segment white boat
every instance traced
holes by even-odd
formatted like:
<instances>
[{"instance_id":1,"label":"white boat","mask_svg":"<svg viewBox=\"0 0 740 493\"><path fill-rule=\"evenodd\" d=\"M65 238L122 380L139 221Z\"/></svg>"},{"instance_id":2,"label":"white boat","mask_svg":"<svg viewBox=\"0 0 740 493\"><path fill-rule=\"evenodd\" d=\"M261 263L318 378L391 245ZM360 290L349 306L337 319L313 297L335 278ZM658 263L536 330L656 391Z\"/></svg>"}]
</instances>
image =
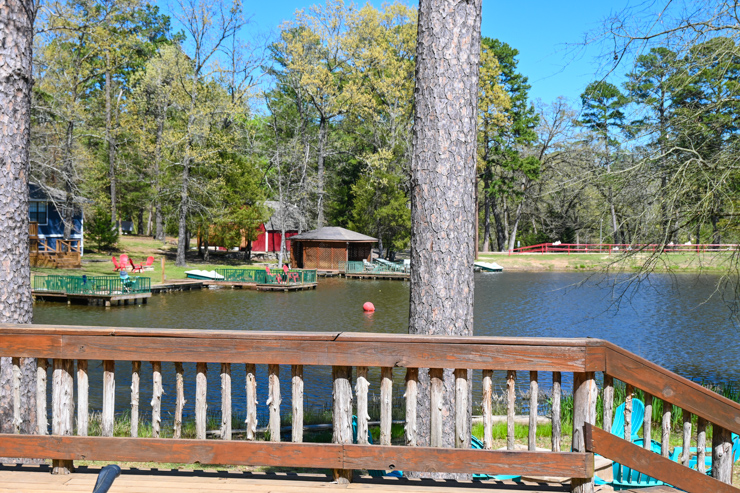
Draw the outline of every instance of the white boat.
<instances>
[{"instance_id":1,"label":"white boat","mask_svg":"<svg viewBox=\"0 0 740 493\"><path fill-rule=\"evenodd\" d=\"M488 262L474 261L474 268L486 272L503 272L503 267L498 264L494 262Z\"/></svg>"},{"instance_id":2,"label":"white boat","mask_svg":"<svg viewBox=\"0 0 740 493\"><path fill-rule=\"evenodd\" d=\"M195 270L185 271L186 277L191 279L204 280L223 280L225 277L219 274L215 271Z\"/></svg>"}]
</instances>

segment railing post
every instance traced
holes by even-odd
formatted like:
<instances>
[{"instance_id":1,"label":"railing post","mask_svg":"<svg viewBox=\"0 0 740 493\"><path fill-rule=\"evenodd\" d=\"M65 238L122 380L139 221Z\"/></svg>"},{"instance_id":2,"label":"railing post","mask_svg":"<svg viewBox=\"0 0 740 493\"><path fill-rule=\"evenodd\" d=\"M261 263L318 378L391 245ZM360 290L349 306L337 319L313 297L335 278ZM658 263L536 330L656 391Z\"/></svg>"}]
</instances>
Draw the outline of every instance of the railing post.
<instances>
[{"instance_id":1,"label":"railing post","mask_svg":"<svg viewBox=\"0 0 740 493\"><path fill-rule=\"evenodd\" d=\"M52 403L52 434L60 436L68 436L73 434L74 422L74 413L73 388L74 382L73 373L74 361L70 360L54 359L53 364ZM68 474L74 471L73 460L68 460L52 459L52 474Z\"/></svg>"},{"instance_id":2,"label":"railing post","mask_svg":"<svg viewBox=\"0 0 740 493\"><path fill-rule=\"evenodd\" d=\"M112 437L114 433L115 396L115 361L108 360L103 362L104 371L103 374L103 395L102 418L102 436L108 437Z\"/></svg>"},{"instance_id":3,"label":"railing post","mask_svg":"<svg viewBox=\"0 0 740 493\"><path fill-rule=\"evenodd\" d=\"M574 373L574 405L573 432L572 446L573 452L586 452L585 445L584 427L585 423L595 424L596 420L596 404L598 391L594 377L594 372L587 372L583 373ZM578 478L573 478L571 482L571 493L594 493L594 485L593 478L586 479Z\"/></svg>"},{"instance_id":4,"label":"railing post","mask_svg":"<svg viewBox=\"0 0 740 493\"><path fill-rule=\"evenodd\" d=\"M332 366L333 388L333 433L332 442L338 444L352 444L353 440L352 425L352 400L351 377L351 367L341 366ZM353 471L344 469L333 469L333 477L336 482L340 484L346 484L352 481Z\"/></svg>"},{"instance_id":5,"label":"railing post","mask_svg":"<svg viewBox=\"0 0 740 493\"><path fill-rule=\"evenodd\" d=\"M732 448L732 439L731 432L713 423L713 428L712 447L713 451L712 466L712 476L716 479L727 484L732 484L733 453Z\"/></svg>"}]
</instances>

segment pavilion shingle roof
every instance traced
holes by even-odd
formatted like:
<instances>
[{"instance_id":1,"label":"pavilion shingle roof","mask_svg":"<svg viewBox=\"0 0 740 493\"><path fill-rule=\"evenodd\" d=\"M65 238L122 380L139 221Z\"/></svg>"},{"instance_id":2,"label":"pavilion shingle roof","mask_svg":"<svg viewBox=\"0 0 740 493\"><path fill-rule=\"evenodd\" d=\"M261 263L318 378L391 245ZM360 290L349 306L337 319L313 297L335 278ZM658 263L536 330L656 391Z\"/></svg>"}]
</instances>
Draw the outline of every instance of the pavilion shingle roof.
<instances>
[{"instance_id":1,"label":"pavilion shingle roof","mask_svg":"<svg viewBox=\"0 0 740 493\"><path fill-rule=\"evenodd\" d=\"M376 242L378 239L340 227L324 227L294 236L289 239L292 241L298 240L321 241L334 241L357 242Z\"/></svg>"}]
</instances>

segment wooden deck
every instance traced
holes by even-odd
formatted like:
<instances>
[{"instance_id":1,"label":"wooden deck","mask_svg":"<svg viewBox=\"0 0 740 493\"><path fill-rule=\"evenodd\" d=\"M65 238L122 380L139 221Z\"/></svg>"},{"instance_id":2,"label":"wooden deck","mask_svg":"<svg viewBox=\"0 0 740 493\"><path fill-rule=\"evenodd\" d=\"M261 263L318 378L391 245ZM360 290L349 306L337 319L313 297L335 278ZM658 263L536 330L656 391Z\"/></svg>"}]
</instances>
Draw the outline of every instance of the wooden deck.
<instances>
[{"instance_id":1,"label":"wooden deck","mask_svg":"<svg viewBox=\"0 0 740 493\"><path fill-rule=\"evenodd\" d=\"M452 493L475 492L528 493L563 492L568 491L568 483L553 483L524 479L519 482L507 481L479 481L469 482L420 480L387 478L377 479L366 476L356 477L351 484L335 484L328 476L319 474L301 474L277 472L249 472L218 470L193 470L139 469L123 469L121 476L114 483L109 492L146 493L196 493L313 493L337 491L358 491L374 493ZM49 465L0 466L0 493L19 493L92 492L100 467L78 467L75 473L68 475L52 475ZM664 486L625 491L645 493L674 493L678 491ZM598 493L609 493L614 491L610 486L596 487Z\"/></svg>"},{"instance_id":2,"label":"wooden deck","mask_svg":"<svg viewBox=\"0 0 740 493\"><path fill-rule=\"evenodd\" d=\"M568 484L523 481L519 483L507 481L463 482L401 479L375 479L365 476L357 478L350 484L335 484L327 475L315 474L231 472L227 471L194 471L135 469L124 469L111 488L110 493L121 491L129 493L188 493L193 492L214 493L312 493L338 491L361 491L377 493L405 492L412 493L460 493L464 491L533 493L538 492L568 492ZM12 492L17 493L92 492L100 468L95 467L79 467L75 473L67 475L52 475L50 466L0 466L0 493Z\"/></svg>"}]
</instances>

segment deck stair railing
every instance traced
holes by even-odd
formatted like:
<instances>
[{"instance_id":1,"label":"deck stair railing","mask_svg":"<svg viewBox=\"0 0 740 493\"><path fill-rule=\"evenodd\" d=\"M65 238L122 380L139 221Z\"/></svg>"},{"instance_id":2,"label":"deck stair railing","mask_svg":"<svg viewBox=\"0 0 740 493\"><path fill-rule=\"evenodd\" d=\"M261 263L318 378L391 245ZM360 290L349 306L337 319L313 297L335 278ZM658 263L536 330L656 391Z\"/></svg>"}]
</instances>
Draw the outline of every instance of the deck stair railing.
<instances>
[{"instance_id":1,"label":"deck stair railing","mask_svg":"<svg viewBox=\"0 0 740 493\"><path fill-rule=\"evenodd\" d=\"M36 358L40 369L36 374L37 435L20 435L21 392L17 390L0 415L12 415L16 434L0 434L0 457L52 458L55 473L68 472L77 460L220 464L332 469L335 479L349 480L357 469L509 474L538 477L551 476L571 478L571 492L593 492L594 452L691 493L740 491L731 486L731 432L740 433L740 405L610 343L592 339L567 339L419 336L395 334L216 331L26 325L0 325L0 356L12 358L13 389L20 389L22 358ZM643 389L647 416L658 398L683 409L683 450L690 450L692 415L697 415L698 471L686 467L690 462L685 456L680 464L667 459L669 434L667 424L662 433L662 455L631 444L632 397L636 388ZM470 370L482 370L483 450L470 449L468 422L464 418L455 422L456 449L442 448L444 372L451 369L455 380L454 405L460 410L469 408ZM317 385L313 380L304 388L304 367L331 366L333 444L303 443L304 391ZM508 397L507 450L494 450L492 404L494 370L505 372ZM116 390L116 362L131 362L117 368L131 370L130 437L113 437ZM551 451L538 451L535 446L539 382L553 380ZM514 451L514 415L517 384L529 390L529 434L527 451ZM392 405L394 374L404 376L405 420L404 446L391 445ZM419 446L417 419L420 368L429 368L430 446ZM563 373L573 373L573 421L572 450L562 450L561 402ZM626 384L625 439L608 433L613 413L614 384L618 380ZM102 436L87 436L90 386L102 389ZM368 445L368 395L371 390L380 394L380 437L378 445ZM290 442L281 443L281 377L289 380L292 423ZM269 441L257 440L257 385L266 387ZM246 403L246 438L232 440L232 401ZM162 399L175 400L173 438L161 438ZM220 439L206 439L207 408L221 407ZM220 374L220 403L207 403L208 370ZM194 409L196 439L182 439L183 409ZM175 393L163 395L163 364L174 365ZM710 422L712 429L712 478L702 470ZM605 431L596 427L597 394L603 391ZM143 379L151 379L152 399L144 408L139 388ZM139 424L146 415L152 427L151 438L139 438ZM102 360L102 379L90 380L87 368L97 368ZM352 416L356 404L358 444L353 444ZM195 399L185 402L184 387L195 384ZM47 367L52 366L52 394L47 393ZM650 444L651 428L649 418L642 429ZM280 365L290 365L290 377L280 374ZM235 364L239 367L240 381L231 378ZM47 417L48 405L51 409L51 430ZM662 421L670 425L669 414Z\"/></svg>"},{"instance_id":2,"label":"deck stair railing","mask_svg":"<svg viewBox=\"0 0 740 493\"><path fill-rule=\"evenodd\" d=\"M33 291L44 292L63 293L69 295L105 295L151 293L151 278L141 276L133 276L123 279L119 276L92 276L36 275L33 279Z\"/></svg>"}]
</instances>

